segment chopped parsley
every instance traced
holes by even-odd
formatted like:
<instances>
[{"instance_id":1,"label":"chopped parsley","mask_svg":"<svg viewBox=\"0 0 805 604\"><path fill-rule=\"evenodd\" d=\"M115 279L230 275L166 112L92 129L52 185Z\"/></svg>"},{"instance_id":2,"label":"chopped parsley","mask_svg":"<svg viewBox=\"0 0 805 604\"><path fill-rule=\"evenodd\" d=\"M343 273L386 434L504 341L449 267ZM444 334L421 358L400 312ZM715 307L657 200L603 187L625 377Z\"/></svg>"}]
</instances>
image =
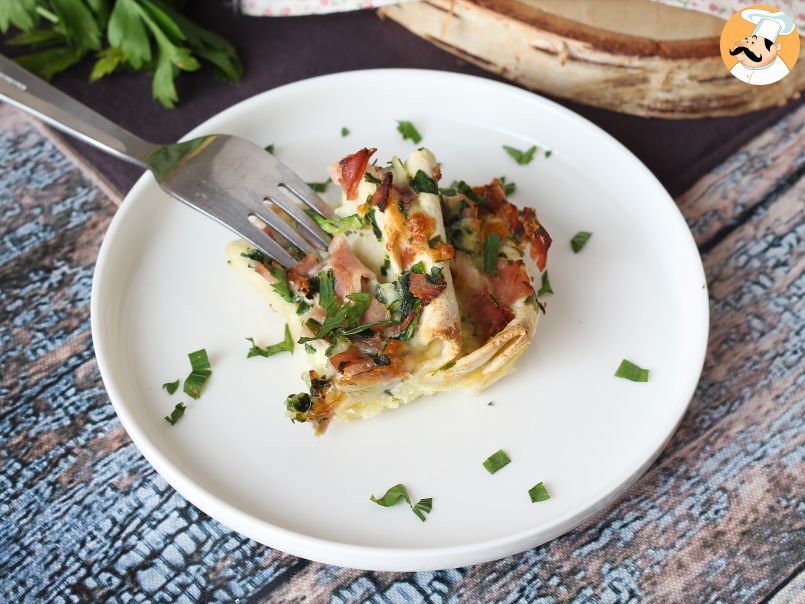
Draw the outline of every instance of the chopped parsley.
<instances>
[{"instance_id":1,"label":"chopped parsley","mask_svg":"<svg viewBox=\"0 0 805 604\"><path fill-rule=\"evenodd\" d=\"M546 158L550 158L552 154L552 150L545 150L544 155Z\"/></svg>"},{"instance_id":2,"label":"chopped parsley","mask_svg":"<svg viewBox=\"0 0 805 604\"><path fill-rule=\"evenodd\" d=\"M579 253L585 246L593 234L591 232L579 231L571 240L571 246L574 253Z\"/></svg>"},{"instance_id":3,"label":"chopped parsley","mask_svg":"<svg viewBox=\"0 0 805 604\"><path fill-rule=\"evenodd\" d=\"M167 392L170 395L174 394L178 388L180 383L179 379L173 382L165 383L162 386Z\"/></svg>"},{"instance_id":4,"label":"chopped parsley","mask_svg":"<svg viewBox=\"0 0 805 604\"><path fill-rule=\"evenodd\" d=\"M270 273L277 281L276 283L272 283L271 286L279 295L284 300L288 302L293 302L294 300L290 290L290 287L286 270L284 268L277 266L273 266L268 269Z\"/></svg>"},{"instance_id":5,"label":"chopped parsley","mask_svg":"<svg viewBox=\"0 0 805 604\"><path fill-rule=\"evenodd\" d=\"M540 482L531 488L528 492L532 503L541 502L550 499L550 496L543 482Z\"/></svg>"},{"instance_id":6,"label":"chopped parsley","mask_svg":"<svg viewBox=\"0 0 805 604\"><path fill-rule=\"evenodd\" d=\"M457 191L477 204L483 204L484 200L477 194L471 188L466 182L462 181L456 181L450 186L457 190Z\"/></svg>"},{"instance_id":7,"label":"chopped parsley","mask_svg":"<svg viewBox=\"0 0 805 604\"><path fill-rule=\"evenodd\" d=\"M374 234L377 240L380 241L382 240L382 233L376 221L375 212L375 207L371 207L365 216L371 225Z\"/></svg>"},{"instance_id":8,"label":"chopped parsley","mask_svg":"<svg viewBox=\"0 0 805 604\"><path fill-rule=\"evenodd\" d=\"M272 154L274 153L274 145L273 143L264 147L264 150Z\"/></svg>"},{"instance_id":9,"label":"chopped parsley","mask_svg":"<svg viewBox=\"0 0 805 604\"><path fill-rule=\"evenodd\" d=\"M335 280L333 271L330 268L329 270L320 272L318 275L319 281L319 304L329 313L332 308L338 303L335 293Z\"/></svg>"},{"instance_id":10,"label":"chopped parsley","mask_svg":"<svg viewBox=\"0 0 805 604\"><path fill-rule=\"evenodd\" d=\"M429 248L433 249L443 244L444 244L444 242L441 236L442 235L437 235L429 240L428 243Z\"/></svg>"},{"instance_id":11,"label":"chopped parsley","mask_svg":"<svg viewBox=\"0 0 805 604\"><path fill-rule=\"evenodd\" d=\"M535 144L525 151L520 150L510 146L503 145L503 149L515 160L518 165L526 165L533 161L537 148Z\"/></svg>"},{"instance_id":12,"label":"chopped parsley","mask_svg":"<svg viewBox=\"0 0 805 604\"><path fill-rule=\"evenodd\" d=\"M408 182L412 189L418 193L422 193L439 194L439 189L435 181L422 170L421 169L416 172L414 177Z\"/></svg>"},{"instance_id":13,"label":"chopped parsley","mask_svg":"<svg viewBox=\"0 0 805 604\"><path fill-rule=\"evenodd\" d=\"M311 344L306 342L304 346L305 351L309 354L314 354L316 353L316 349Z\"/></svg>"},{"instance_id":14,"label":"chopped parsley","mask_svg":"<svg viewBox=\"0 0 805 604\"><path fill-rule=\"evenodd\" d=\"M541 276L541 286L538 292L537 291L537 296L542 296L546 294L554 294L549 279L548 271L546 270Z\"/></svg>"},{"instance_id":15,"label":"chopped parsley","mask_svg":"<svg viewBox=\"0 0 805 604\"><path fill-rule=\"evenodd\" d=\"M491 232L484 241L483 250L483 269L485 273L492 275L497 275L497 264L498 252L501 242L499 237L496 233Z\"/></svg>"},{"instance_id":16,"label":"chopped parsley","mask_svg":"<svg viewBox=\"0 0 805 604\"><path fill-rule=\"evenodd\" d=\"M363 220L357 213L349 216L336 218L334 222L324 217L312 210L305 211L317 224L323 231L331 235L336 235L348 231L361 229L364 225Z\"/></svg>"},{"instance_id":17,"label":"chopped parsley","mask_svg":"<svg viewBox=\"0 0 805 604\"><path fill-rule=\"evenodd\" d=\"M262 263L267 263L268 259L264 253L254 248L249 247L245 251L240 253L240 256Z\"/></svg>"},{"instance_id":18,"label":"chopped parsley","mask_svg":"<svg viewBox=\"0 0 805 604\"><path fill-rule=\"evenodd\" d=\"M325 192L329 186L331 182L330 177L326 181L320 182L308 182L307 184L312 190L316 192L321 193Z\"/></svg>"},{"instance_id":19,"label":"chopped parsley","mask_svg":"<svg viewBox=\"0 0 805 604\"><path fill-rule=\"evenodd\" d=\"M613 376L626 379L635 382L647 382L649 375L649 369L644 369L633 363L625 359L624 358Z\"/></svg>"},{"instance_id":20,"label":"chopped parsley","mask_svg":"<svg viewBox=\"0 0 805 604\"><path fill-rule=\"evenodd\" d=\"M293 352L294 347L294 343L292 339L288 325L286 323L285 330L284 340L276 344L265 347L261 347L257 346L252 338L245 338L252 344L247 354L247 358L251 358L256 356L269 357L281 352Z\"/></svg>"},{"instance_id":21,"label":"chopped parsley","mask_svg":"<svg viewBox=\"0 0 805 604\"><path fill-rule=\"evenodd\" d=\"M380 272L381 276L386 277L388 276L388 272L390 268L390 258L388 254L386 254L384 260L384 261L380 268Z\"/></svg>"},{"instance_id":22,"label":"chopped parsley","mask_svg":"<svg viewBox=\"0 0 805 604\"><path fill-rule=\"evenodd\" d=\"M508 197L515 193L516 189L516 184L513 182L507 182L506 176L500 176L499 180L503 186L505 195Z\"/></svg>"},{"instance_id":23,"label":"chopped parsley","mask_svg":"<svg viewBox=\"0 0 805 604\"><path fill-rule=\"evenodd\" d=\"M487 406L495 406L495 402L493 401L491 401L487 403Z\"/></svg>"},{"instance_id":24,"label":"chopped parsley","mask_svg":"<svg viewBox=\"0 0 805 604\"><path fill-rule=\"evenodd\" d=\"M346 137L350 134L350 130L346 127L342 127L341 130L341 135L342 137Z\"/></svg>"},{"instance_id":25,"label":"chopped parsley","mask_svg":"<svg viewBox=\"0 0 805 604\"><path fill-rule=\"evenodd\" d=\"M422 139L421 135L413 124L409 121L398 121L397 131L403 136L403 140L412 140L413 144L418 144Z\"/></svg>"},{"instance_id":26,"label":"chopped parsley","mask_svg":"<svg viewBox=\"0 0 805 604\"><path fill-rule=\"evenodd\" d=\"M494 453L483 462L483 466L490 474L494 474L501 469L510 463L511 461L510 457L501 449Z\"/></svg>"},{"instance_id":27,"label":"chopped parsley","mask_svg":"<svg viewBox=\"0 0 805 604\"><path fill-rule=\"evenodd\" d=\"M288 396L285 401L286 407L286 415L293 421L305 422L307 418L306 418L305 414L311 410L312 406L312 401L310 395L306 393L299 393Z\"/></svg>"},{"instance_id":28,"label":"chopped parsley","mask_svg":"<svg viewBox=\"0 0 805 604\"><path fill-rule=\"evenodd\" d=\"M307 312L311 307L310 303L303 299L297 301L297 305L296 314L301 315Z\"/></svg>"},{"instance_id":29,"label":"chopped parsley","mask_svg":"<svg viewBox=\"0 0 805 604\"><path fill-rule=\"evenodd\" d=\"M416 504L412 506L412 510L419 519L424 522L426 519L426 515L432 511L432 498L424 498L419 500Z\"/></svg>"},{"instance_id":30,"label":"chopped parsley","mask_svg":"<svg viewBox=\"0 0 805 604\"><path fill-rule=\"evenodd\" d=\"M395 505L401 501L408 503L415 515L423 522L426 520L426 515L430 513L432 509L432 498L424 498L412 505L411 500L404 485L398 484L389 489L381 498L376 498L373 494L369 500L383 507L390 507Z\"/></svg>"},{"instance_id":31,"label":"chopped parsley","mask_svg":"<svg viewBox=\"0 0 805 604\"><path fill-rule=\"evenodd\" d=\"M173 411L169 415L164 417L165 421L166 421L171 425L175 425L178 421L184 414L186 410L186 406L181 402L175 405Z\"/></svg>"},{"instance_id":32,"label":"chopped parsley","mask_svg":"<svg viewBox=\"0 0 805 604\"><path fill-rule=\"evenodd\" d=\"M191 366L191 372L185 380L183 388L184 392L193 398L198 399L205 384L211 374L210 364L207 353L205 349L201 349L188 354Z\"/></svg>"},{"instance_id":33,"label":"chopped parsley","mask_svg":"<svg viewBox=\"0 0 805 604\"><path fill-rule=\"evenodd\" d=\"M367 170L364 174L364 180L369 183L378 185L382 182L381 180L377 178L368 171Z\"/></svg>"}]
</instances>

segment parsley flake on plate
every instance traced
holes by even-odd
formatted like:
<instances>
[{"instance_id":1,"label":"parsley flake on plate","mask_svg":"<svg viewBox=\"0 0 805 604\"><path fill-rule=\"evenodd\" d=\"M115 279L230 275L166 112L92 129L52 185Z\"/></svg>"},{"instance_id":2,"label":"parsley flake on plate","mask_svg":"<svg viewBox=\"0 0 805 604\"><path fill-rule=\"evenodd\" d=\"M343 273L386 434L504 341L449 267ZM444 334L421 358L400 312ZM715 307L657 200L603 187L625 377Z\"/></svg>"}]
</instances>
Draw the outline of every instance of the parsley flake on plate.
<instances>
[{"instance_id":1,"label":"parsley flake on plate","mask_svg":"<svg viewBox=\"0 0 805 604\"><path fill-rule=\"evenodd\" d=\"M636 382L647 382L649 375L649 369L644 369L625 359L624 358L614 375L621 378Z\"/></svg>"},{"instance_id":2,"label":"parsley flake on plate","mask_svg":"<svg viewBox=\"0 0 805 604\"><path fill-rule=\"evenodd\" d=\"M538 292L537 291L537 296L541 296L554 293L551 286L549 279L548 271L547 270L541 274L541 286Z\"/></svg>"},{"instance_id":3,"label":"parsley flake on plate","mask_svg":"<svg viewBox=\"0 0 805 604\"><path fill-rule=\"evenodd\" d=\"M528 492L532 503L541 502L550 499L550 496L543 482L540 482L531 488Z\"/></svg>"},{"instance_id":4,"label":"parsley flake on plate","mask_svg":"<svg viewBox=\"0 0 805 604\"><path fill-rule=\"evenodd\" d=\"M170 415L164 417L165 421L166 421L171 425L175 425L179 419L183 416L186 410L186 406L180 402L174 408Z\"/></svg>"},{"instance_id":5,"label":"parsley flake on plate","mask_svg":"<svg viewBox=\"0 0 805 604\"><path fill-rule=\"evenodd\" d=\"M593 234L591 232L579 231L571 240L571 246L574 253L579 253L585 246Z\"/></svg>"},{"instance_id":6,"label":"parsley flake on plate","mask_svg":"<svg viewBox=\"0 0 805 604\"><path fill-rule=\"evenodd\" d=\"M193 398L198 399L205 384L211 374L211 368L206 350L201 349L188 354L191 365L191 372L185 380L183 388L184 392Z\"/></svg>"},{"instance_id":7,"label":"parsley flake on plate","mask_svg":"<svg viewBox=\"0 0 805 604\"><path fill-rule=\"evenodd\" d=\"M270 144L265 146L264 149L266 151L272 154L274 154L274 143L272 143Z\"/></svg>"},{"instance_id":8,"label":"parsley flake on plate","mask_svg":"<svg viewBox=\"0 0 805 604\"><path fill-rule=\"evenodd\" d=\"M174 394L178 388L180 383L179 379L173 382L165 383L162 386L167 392L170 395Z\"/></svg>"},{"instance_id":9,"label":"parsley flake on plate","mask_svg":"<svg viewBox=\"0 0 805 604\"><path fill-rule=\"evenodd\" d=\"M411 140L415 144L421 143L422 138L415 126L409 121L401 120L403 121L398 121L398 125L397 130L402 136L404 140Z\"/></svg>"},{"instance_id":10,"label":"parsley flake on plate","mask_svg":"<svg viewBox=\"0 0 805 604\"><path fill-rule=\"evenodd\" d=\"M500 176L499 180L503 186L505 195L508 197L514 194L516 190L516 184L513 182L507 182L506 176Z\"/></svg>"},{"instance_id":11,"label":"parsley flake on plate","mask_svg":"<svg viewBox=\"0 0 805 604\"><path fill-rule=\"evenodd\" d=\"M513 158L518 165L526 165L532 162L538 147L535 144L525 151L520 150L511 146L503 145L503 149Z\"/></svg>"},{"instance_id":12,"label":"parsley flake on plate","mask_svg":"<svg viewBox=\"0 0 805 604\"><path fill-rule=\"evenodd\" d=\"M413 179L408 182L411 188L418 193L423 193L438 194L439 192L438 186L435 181L422 170L418 170Z\"/></svg>"},{"instance_id":13,"label":"parsley flake on plate","mask_svg":"<svg viewBox=\"0 0 805 604\"><path fill-rule=\"evenodd\" d=\"M281 352L293 352L294 345L288 325L286 323L283 341L266 347L257 346L252 338L245 338L252 344L247 354L247 358L251 358L256 356L269 357Z\"/></svg>"},{"instance_id":14,"label":"parsley flake on plate","mask_svg":"<svg viewBox=\"0 0 805 604\"><path fill-rule=\"evenodd\" d=\"M376 498L373 494L369 500L383 507L391 507L401 501L408 503L415 515L423 522L426 520L426 515L430 513L432 509L432 498L424 498L420 500L415 504L412 504L404 484L397 484L389 489L382 497Z\"/></svg>"},{"instance_id":15,"label":"parsley flake on plate","mask_svg":"<svg viewBox=\"0 0 805 604\"><path fill-rule=\"evenodd\" d=\"M490 474L494 474L511 462L510 456L501 449L494 453L483 462L483 466Z\"/></svg>"},{"instance_id":16,"label":"parsley flake on plate","mask_svg":"<svg viewBox=\"0 0 805 604\"><path fill-rule=\"evenodd\" d=\"M346 137L350 134L350 130L346 127L342 127L341 130L341 135L342 137Z\"/></svg>"}]
</instances>

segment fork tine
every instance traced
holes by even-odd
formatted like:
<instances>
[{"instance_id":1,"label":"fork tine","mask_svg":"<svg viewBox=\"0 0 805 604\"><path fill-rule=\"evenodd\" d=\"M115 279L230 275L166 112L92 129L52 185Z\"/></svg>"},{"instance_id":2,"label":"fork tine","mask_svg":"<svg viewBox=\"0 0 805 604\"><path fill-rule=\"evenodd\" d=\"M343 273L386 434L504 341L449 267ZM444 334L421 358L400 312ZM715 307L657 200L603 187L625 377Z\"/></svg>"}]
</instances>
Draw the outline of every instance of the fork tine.
<instances>
[{"instance_id":1,"label":"fork tine","mask_svg":"<svg viewBox=\"0 0 805 604\"><path fill-rule=\"evenodd\" d=\"M287 269L290 269L298 263L290 254L271 237L258 227L246 219L240 229L229 227L253 246L264 253Z\"/></svg>"},{"instance_id":2,"label":"fork tine","mask_svg":"<svg viewBox=\"0 0 805 604\"><path fill-rule=\"evenodd\" d=\"M305 239L291 226L284 220L272 209L262 204L262 208L258 210L253 210L252 214L276 231L290 243L299 248L302 252L306 254L314 251L313 246Z\"/></svg>"},{"instance_id":3,"label":"fork tine","mask_svg":"<svg viewBox=\"0 0 805 604\"><path fill-rule=\"evenodd\" d=\"M335 219L335 215L332 208L317 195L306 183L283 164L278 162L278 170L282 178L282 181L279 186L288 190L306 205L326 218L331 219Z\"/></svg>"},{"instance_id":4,"label":"fork tine","mask_svg":"<svg viewBox=\"0 0 805 604\"><path fill-rule=\"evenodd\" d=\"M278 194L269 196L269 199L297 222L303 228L317 246L322 250L326 250L329 244L330 238L318 225L318 224L305 213L295 200L295 196L291 199L292 195L283 188L278 188Z\"/></svg>"}]
</instances>

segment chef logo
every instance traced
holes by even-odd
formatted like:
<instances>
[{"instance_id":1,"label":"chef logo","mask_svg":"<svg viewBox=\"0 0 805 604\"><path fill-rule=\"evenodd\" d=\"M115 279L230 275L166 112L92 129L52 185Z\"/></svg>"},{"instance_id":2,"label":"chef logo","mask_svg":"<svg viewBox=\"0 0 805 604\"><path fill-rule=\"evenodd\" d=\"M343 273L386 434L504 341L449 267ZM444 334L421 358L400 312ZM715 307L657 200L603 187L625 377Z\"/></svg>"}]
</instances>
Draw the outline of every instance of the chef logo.
<instances>
[{"instance_id":1,"label":"chef logo","mask_svg":"<svg viewBox=\"0 0 805 604\"><path fill-rule=\"evenodd\" d=\"M740 11L727 21L721 35L720 43L722 59L732 75L742 81L752 85L768 85L783 79L793 68L798 58L800 42L798 32L793 20L786 14L769 6L755 5Z\"/></svg>"}]
</instances>

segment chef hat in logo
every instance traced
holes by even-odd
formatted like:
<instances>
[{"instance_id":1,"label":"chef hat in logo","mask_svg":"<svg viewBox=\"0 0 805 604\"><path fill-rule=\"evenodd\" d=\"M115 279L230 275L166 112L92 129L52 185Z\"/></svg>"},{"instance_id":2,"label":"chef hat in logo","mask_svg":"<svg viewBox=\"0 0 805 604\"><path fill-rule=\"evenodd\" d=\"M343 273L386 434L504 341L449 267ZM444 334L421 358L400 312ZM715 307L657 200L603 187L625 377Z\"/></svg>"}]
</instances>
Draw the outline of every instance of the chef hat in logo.
<instances>
[{"instance_id":1,"label":"chef hat in logo","mask_svg":"<svg viewBox=\"0 0 805 604\"><path fill-rule=\"evenodd\" d=\"M793 21L789 16L782 12L772 12L767 10L751 8L741 11L741 18L756 24L752 34L769 40L774 43L779 35L786 35L791 33L795 30L795 25Z\"/></svg>"}]
</instances>

